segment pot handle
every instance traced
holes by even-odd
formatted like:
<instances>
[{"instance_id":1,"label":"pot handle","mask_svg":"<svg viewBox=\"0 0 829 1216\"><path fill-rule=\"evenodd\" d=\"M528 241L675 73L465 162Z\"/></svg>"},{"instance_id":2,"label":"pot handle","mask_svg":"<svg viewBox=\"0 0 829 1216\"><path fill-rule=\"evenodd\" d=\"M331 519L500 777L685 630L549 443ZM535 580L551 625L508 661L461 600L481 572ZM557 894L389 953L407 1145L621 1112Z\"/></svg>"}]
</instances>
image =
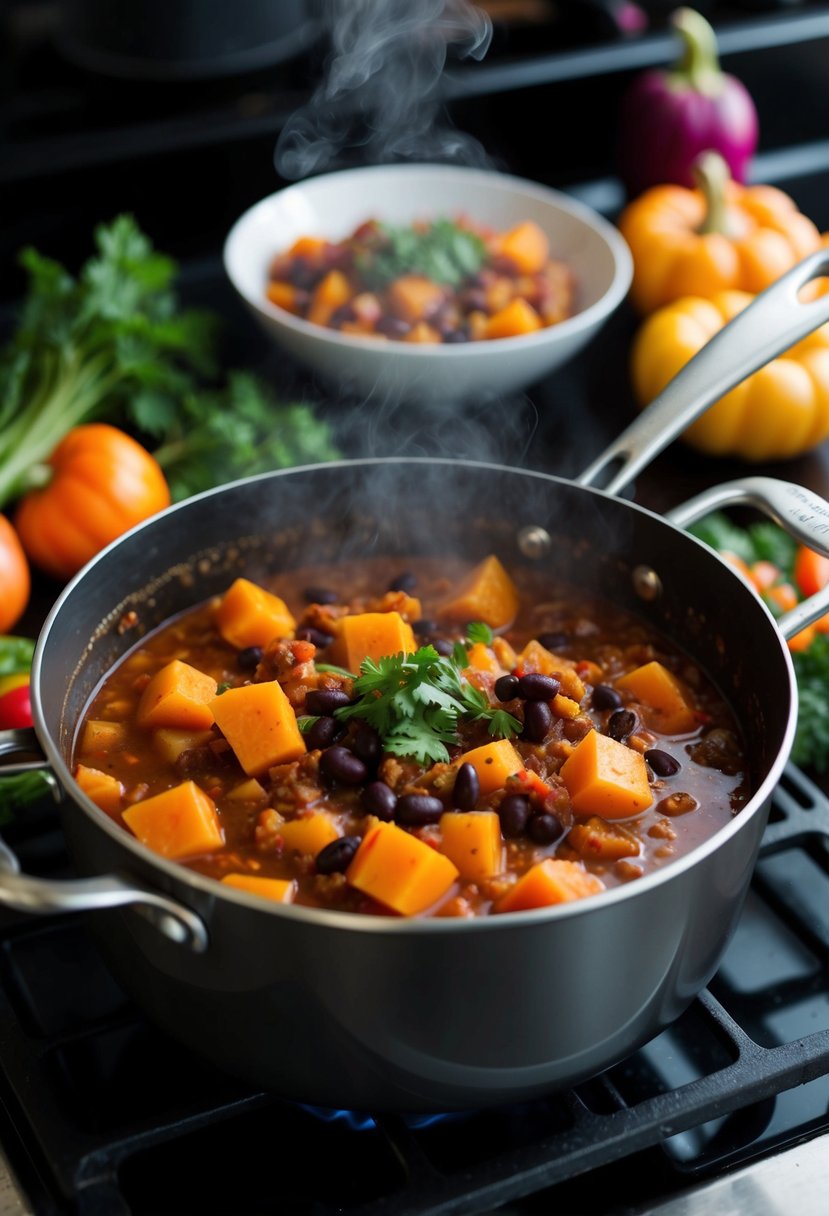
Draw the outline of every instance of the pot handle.
<instances>
[{"instance_id":1,"label":"pot handle","mask_svg":"<svg viewBox=\"0 0 829 1216\"><path fill-rule=\"evenodd\" d=\"M705 491L666 513L664 518L679 527L685 528L714 511L730 505L749 505L759 510L780 526L796 540L825 556L829 556L829 503L813 492L794 483L764 476L752 476L725 483ZM829 584L780 617L775 623L787 641L829 611Z\"/></svg>"},{"instance_id":2,"label":"pot handle","mask_svg":"<svg viewBox=\"0 0 829 1216\"><path fill-rule=\"evenodd\" d=\"M611 495L619 492L702 413L743 380L829 320L829 294L807 302L797 295L807 283L829 272L829 248L811 254L752 300L749 305L710 339L639 416L574 481L583 486L596 485L601 472L610 477L602 487Z\"/></svg>"},{"instance_id":3,"label":"pot handle","mask_svg":"<svg viewBox=\"0 0 829 1216\"><path fill-rule=\"evenodd\" d=\"M151 889L126 881L114 874L68 881L46 880L22 874L17 857L4 841L0 840L0 906L28 913L43 914L86 912L131 905L157 929L175 943L185 945L196 953L205 953L208 943L208 935L203 920L185 906ZM17 754L40 756L40 748L33 728L0 731L0 757ZM61 801L63 792L46 759L42 757L0 765L0 777L39 771L43 773L56 800Z\"/></svg>"}]
</instances>

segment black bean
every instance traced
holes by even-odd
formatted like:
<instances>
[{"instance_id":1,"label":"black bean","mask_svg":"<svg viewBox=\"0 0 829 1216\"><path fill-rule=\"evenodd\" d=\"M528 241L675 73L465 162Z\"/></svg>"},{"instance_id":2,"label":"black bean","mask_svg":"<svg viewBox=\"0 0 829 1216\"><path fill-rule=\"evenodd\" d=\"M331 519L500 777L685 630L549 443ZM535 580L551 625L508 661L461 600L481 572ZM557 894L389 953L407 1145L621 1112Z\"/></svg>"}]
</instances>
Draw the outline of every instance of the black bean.
<instances>
[{"instance_id":1,"label":"black bean","mask_svg":"<svg viewBox=\"0 0 829 1216\"><path fill-rule=\"evenodd\" d=\"M480 792L480 782L476 769L469 762L464 762L458 767L453 788L452 799L453 806L461 811L471 811L476 805Z\"/></svg>"},{"instance_id":2,"label":"black bean","mask_svg":"<svg viewBox=\"0 0 829 1216\"><path fill-rule=\"evenodd\" d=\"M315 603L324 605L337 603L340 598L339 593L333 589L316 586L311 586L304 589L303 594L305 600L309 603Z\"/></svg>"},{"instance_id":3,"label":"black bean","mask_svg":"<svg viewBox=\"0 0 829 1216\"><path fill-rule=\"evenodd\" d=\"M494 687L495 694L499 701L505 702L513 699L518 696L519 678L511 674L500 676L495 682Z\"/></svg>"},{"instance_id":4,"label":"black bean","mask_svg":"<svg viewBox=\"0 0 829 1216\"><path fill-rule=\"evenodd\" d=\"M250 646L239 651L237 655L237 662L240 669L244 671L254 671L263 657L263 651L261 647L255 646Z\"/></svg>"},{"instance_id":5,"label":"black bean","mask_svg":"<svg viewBox=\"0 0 829 1216\"><path fill-rule=\"evenodd\" d=\"M325 779L345 785L354 786L361 784L369 773L364 762L350 750L340 745L335 745L322 752L319 764L320 773Z\"/></svg>"},{"instance_id":6,"label":"black bean","mask_svg":"<svg viewBox=\"0 0 829 1216\"><path fill-rule=\"evenodd\" d=\"M592 707L597 710L616 709L621 708L623 701L621 694L616 689L609 685L603 684L597 684L593 690L591 700Z\"/></svg>"},{"instance_id":7,"label":"black bean","mask_svg":"<svg viewBox=\"0 0 829 1216\"><path fill-rule=\"evenodd\" d=\"M375 781L368 784L361 793L361 803L366 812L375 816L379 819L387 822L393 819L397 801L397 797L392 789L385 783L381 781Z\"/></svg>"},{"instance_id":8,"label":"black bean","mask_svg":"<svg viewBox=\"0 0 829 1216\"><path fill-rule=\"evenodd\" d=\"M454 648L454 644L450 641L446 639L437 639L432 644L439 655L447 657L452 655Z\"/></svg>"},{"instance_id":9,"label":"black bean","mask_svg":"<svg viewBox=\"0 0 829 1216\"><path fill-rule=\"evenodd\" d=\"M332 716L320 716L305 732L304 737L307 747L311 750L329 748L345 735L346 731L345 726Z\"/></svg>"},{"instance_id":10,"label":"black bean","mask_svg":"<svg viewBox=\"0 0 829 1216\"><path fill-rule=\"evenodd\" d=\"M380 318L376 325L376 332L384 334L389 338L398 339L405 337L411 331L411 325L399 318L387 315Z\"/></svg>"},{"instance_id":11,"label":"black bean","mask_svg":"<svg viewBox=\"0 0 829 1216\"><path fill-rule=\"evenodd\" d=\"M501 830L505 838L516 838L521 836L525 831L530 815L530 804L528 798L522 795L507 795L501 802L498 810L501 826Z\"/></svg>"},{"instance_id":12,"label":"black bean","mask_svg":"<svg viewBox=\"0 0 829 1216\"><path fill-rule=\"evenodd\" d=\"M405 571L393 579L389 586L389 590L395 592L402 592L409 593L414 590L417 584L417 577L412 571Z\"/></svg>"},{"instance_id":13,"label":"black bean","mask_svg":"<svg viewBox=\"0 0 829 1216\"><path fill-rule=\"evenodd\" d=\"M330 842L316 855L315 866L317 873L325 875L344 871L348 868L362 841L360 836L344 836Z\"/></svg>"},{"instance_id":14,"label":"black bean","mask_svg":"<svg viewBox=\"0 0 829 1216\"><path fill-rule=\"evenodd\" d=\"M605 729L605 735L621 743L636 727L638 723L636 714L630 710L618 709L611 714Z\"/></svg>"},{"instance_id":15,"label":"black bean","mask_svg":"<svg viewBox=\"0 0 829 1216\"><path fill-rule=\"evenodd\" d=\"M530 742L539 743L543 742L552 726L553 720L553 713L546 701L527 701L524 707L524 723L521 737Z\"/></svg>"},{"instance_id":16,"label":"black bean","mask_svg":"<svg viewBox=\"0 0 829 1216\"><path fill-rule=\"evenodd\" d=\"M422 618L412 623L413 632L417 635L426 635L436 633L440 627L437 622L428 618Z\"/></svg>"},{"instance_id":17,"label":"black bean","mask_svg":"<svg viewBox=\"0 0 829 1216\"><path fill-rule=\"evenodd\" d=\"M297 639L308 641L315 645L319 649L323 649L329 645L333 640L333 635L327 634L313 627L301 627L296 632Z\"/></svg>"},{"instance_id":18,"label":"black bean","mask_svg":"<svg viewBox=\"0 0 829 1216\"><path fill-rule=\"evenodd\" d=\"M560 688L560 682L554 677L538 673L529 673L520 677L518 683L518 695L528 701L547 701L556 696Z\"/></svg>"},{"instance_id":19,"label":"black bean","mask_svg":"<svg viewBox=\"0 0 829 1216\"><path fill-rule=\"evenodd\" d=\"M561 822L555 815L543 812L534 815L530 818L527 827L527 833L533 842L539 844L551 844L562 835L563 830Z\"/></svg>"},{"instance_id":20,"label":"black bean","mask_svg":"<svg viewBox=\"0 0 829 1216\"><path fill-rule=\"evenodd\" d=\"M305 707L305 712L312 715L332 715L336 709L350 704L350 697L340 688L320 688L309 691L306 696Z\"/></svg>"},{"instance_id":21,"label":"black bean","mask_svg":"<svg viewBox=\"0 0 829 1216\"><path fill-rule=\"evenodd\" d=\"M669 753L661 749L650 749L644 753L644 758L655 774L659 777L667 777L675 775L681 768L680 762Z\"/></svg>"},{"instance_id":22,"label":"black bean","mask_svg":"<svg viewBox=\"0 0 829 1216\"><path fill-rule=\"evenodd\" d=\"M565 649L569 646L570 642L569 636L565 633L561 631L547 632L540 635L538 639L539 643L547 650L555 652Z\"/></svg>"},{"instance_id":23,"label":"black bean","mask_svg":"<svg viewBox=\"0 0 829 1216\"><path fill-rule=\"evenodd\" d=\"M382 745L380 737L375 728L366 722L360 722L356 727L351 744L352 751L370 768L376 768L382 754Z\"/></svg>"},{"instance_id":24,"label":"black bean","mask_svg":"<svg viewBox=\"0 0 829 1216\"><path fill-rule=\"evenodd\" d=\"M440 798L434 796L422 794L406 794L398 797L395 812L395 819L398 823L408 826L421 826L437 823L444 812L444 806Z\"/></svg>"}]
</instances>

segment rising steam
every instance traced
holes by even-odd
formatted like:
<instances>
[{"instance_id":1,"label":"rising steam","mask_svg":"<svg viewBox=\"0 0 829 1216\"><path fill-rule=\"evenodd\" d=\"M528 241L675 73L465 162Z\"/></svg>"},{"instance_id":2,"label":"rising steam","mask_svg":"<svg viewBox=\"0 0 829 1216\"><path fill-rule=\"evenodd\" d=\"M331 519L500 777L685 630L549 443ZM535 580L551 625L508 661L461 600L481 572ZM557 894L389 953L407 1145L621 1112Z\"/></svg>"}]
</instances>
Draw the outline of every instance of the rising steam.
<instances>
[{"instance_id":1,"label":"rising steam","mask_svg":"<svg viewBox=\"0 0 829 1216\"><path fill-rule=\"evenodd\" d=\"M492 32L490 17L468 0L321 0L330 51L322 79L307 105L295 113L283 128L276 147L275 162L279 175L291 181L354 163L387 163L403 161L451 161L479 167L489 164L486 153L474 136L455 130L444 116L438 88L448 57L481 59L489 48Z\"/></svg>"}]
</instances>

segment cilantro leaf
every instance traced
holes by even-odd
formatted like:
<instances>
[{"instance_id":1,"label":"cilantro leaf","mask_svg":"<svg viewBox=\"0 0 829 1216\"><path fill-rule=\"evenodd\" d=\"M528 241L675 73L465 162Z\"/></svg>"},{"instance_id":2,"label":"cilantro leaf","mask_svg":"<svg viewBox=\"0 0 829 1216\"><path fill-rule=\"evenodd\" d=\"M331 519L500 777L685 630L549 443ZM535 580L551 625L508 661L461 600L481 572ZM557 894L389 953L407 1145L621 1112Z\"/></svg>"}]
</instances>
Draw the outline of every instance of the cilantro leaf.
<instances>
[{"instance_id":1,"label":"cilantro leaf","mask_svg":"<svg viewBox=\"0 0 829 1216\"><path fill-rule=\"evenodd\" d=\"M481 269L486 259L486 248L482 239L475 233L448 219L439 219L422 227L395 227L381 223L375 226L369 247L359 249L355 257L355 265L369 288L377 290L404 274L419 274L454 288Z\"/></svg>"}]
</instances>

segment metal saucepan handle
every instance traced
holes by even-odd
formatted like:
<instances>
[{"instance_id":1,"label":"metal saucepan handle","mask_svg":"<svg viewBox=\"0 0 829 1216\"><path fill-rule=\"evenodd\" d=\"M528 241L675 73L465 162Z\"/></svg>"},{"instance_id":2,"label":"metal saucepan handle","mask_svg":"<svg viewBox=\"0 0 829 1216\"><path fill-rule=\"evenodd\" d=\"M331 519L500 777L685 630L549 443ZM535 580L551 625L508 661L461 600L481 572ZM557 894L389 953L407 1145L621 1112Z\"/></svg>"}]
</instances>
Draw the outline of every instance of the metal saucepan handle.
<instances>
[{"instance_id":1,"label":"metal saucepan handle","mask_svg":"<svg viewBox=\"0 0 829 1216\"><path fill-rule=\"evenodd\" d=\"M712 337L676 375L647 408L575 480L581 486L595 485L600 474L616 469L603 488L614 495L623 488L703 412L743 380L829 320L829 294L807 302L799 299L798 294L807 283L829 272L829 249L820 250L806 258L751 301L747 307Z\"/></svg>"},{"instance_id":2,"label":"metal saucepan handle","mask_svg":"<svg viewBox=\"0 0 829 1216\"><path fill-rule=\"evenodd\" d=\"M114 875L67 881L45 880L22 874L17 856L0 840L0 905L28 913L49 914L93 911L131 905L165 936L197 953L204 953L208 943L207 930L201 918L181 904L149 888L145 888ZM40 755L40 748L34 730L0 731L0 755ZM6 776L41 770L48 778L53 793L59 801L63 792L45 758L39 758L0 765L0 775Z\"/></svg>"},{"instance_id":3,"label":"metal saucepan handle","mask_svg":"<svg viewBox=\"0 0 829 1216\"><path fill-rule=\"evenodd\" d=\"M744 504L757 508L788 532L794 539L829 557L829 503L811 491L790 482L762 476L753 476L725 483L705 491L665 514L666 518L677 526L685 528L712 512L728 505ZM777 626L787 640L829 611L829 584L778 619Z\"/></svg>"}]
</instances>

